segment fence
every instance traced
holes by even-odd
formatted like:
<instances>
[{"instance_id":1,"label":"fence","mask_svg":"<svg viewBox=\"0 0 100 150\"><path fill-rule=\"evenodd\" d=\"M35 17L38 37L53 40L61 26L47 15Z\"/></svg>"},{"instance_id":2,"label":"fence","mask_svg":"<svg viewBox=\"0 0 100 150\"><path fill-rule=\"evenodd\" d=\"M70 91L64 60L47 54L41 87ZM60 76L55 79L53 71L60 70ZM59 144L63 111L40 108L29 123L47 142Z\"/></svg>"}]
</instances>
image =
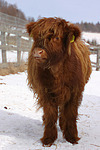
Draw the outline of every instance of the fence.
<instances>
[{"instance_id":1,"label":"fence","mask_svg":"<svg viewBox=\"0 0 100 150\"><path fill-rule=\"evenodd\" d=\"M28 22L17 17L15 17L5 14L1 12L0 13L0 25L4 26L2 25L6 26L5 25L9 27L14 27L24 29L25 28L25 24L29 23Z\"/></svg>"},{"instance_id":2,"label":"fence","mask_svg":"<svg viewBox=\"0 0 100 150\"><path fill-rule=\"evenodd\" d=\"M3 14L4 13L0 13L0 43L1 41L0 45L2 60L1 65L0 63L0 68L3 68L8 66L7 58L6 53L8 51L16 51L17 53L17 61L16 65L19 65L21 62L21 51L23 52L27 52L31 49L32 43L32 39L30 38L29 37L27 33L26 34L25 26L27 22L18 18Z\"/></svg>"},{"instance_id":3,"label":"fence","mask_svg":"<svg viewBox=\"0 0 100 150\"><path fill-rule=\"evenodd\" d=\"M8 66L6 54L6 51L10 51L13 50L17 51L17 61L16 65L19 65L21 61L21 51L26 52L27 52L31 49L32 43L32 39L30 38L29 37L27 33L26 34L25 26L28 22L19 18L10 16L0 12L0 32L1 30L0 39L0 48L2 52L2 63L0 64L0 68L3 68ZM99 70L100 68L100 47L93 47L95 48L90 48L90 50L91 52L96 54L97 57L96 62L92 62L92 66L96 68L96 70Z\"/></svg>"},{"instance_id":4,"label":"fence","mask_svg":"<svg viewBox=\"0 0 100 150\"><path fill-rule=\"evenodd\" d=\"M91 54L95 54L96 56L96 62L91 61L92 67L95 67L97 72L98 70L99 72L100 66L100 47L90 47Z\"/></svg>"}]
</instances>

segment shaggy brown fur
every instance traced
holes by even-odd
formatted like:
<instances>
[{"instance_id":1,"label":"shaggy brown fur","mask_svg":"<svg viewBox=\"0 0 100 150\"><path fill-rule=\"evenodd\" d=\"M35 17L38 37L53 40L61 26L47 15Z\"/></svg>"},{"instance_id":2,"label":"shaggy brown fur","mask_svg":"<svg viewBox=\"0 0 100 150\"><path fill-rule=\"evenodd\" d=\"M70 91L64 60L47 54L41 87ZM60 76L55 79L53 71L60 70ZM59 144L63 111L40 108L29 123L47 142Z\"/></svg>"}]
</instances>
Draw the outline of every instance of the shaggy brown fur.
<instances>
[{"instance_id":1,"label":"shaggy brown fur","mask_svg":"<svg viewBox=\"0 0 100 150\"><path fill-rule=\"evenodd\" d=\"M62 19L58 18L44 18L36 22L32 22L27 25L27 31L29 35L33 37L34 41L32 48L29 55L28 64L28 85L34 92L37 95L38 103L43 109L44 113L43 118L43 123L45 127L44 132L43 138L41 140L44 145L51 145L56 140L57 136L57 129L56 125L58 117L59 117L59 124L61 129L63 133L64 138L69 142L74 143L72 144L78 143L79 138L78 137L77 124L78 108L81 102L82 98L82 94L85 85L89 79L91 72L91 65L89 57L89 50L85 45L80 39L81 33L78 27ZM59 116L58 115L59 110Z\"/></svg>"}]
</instances>

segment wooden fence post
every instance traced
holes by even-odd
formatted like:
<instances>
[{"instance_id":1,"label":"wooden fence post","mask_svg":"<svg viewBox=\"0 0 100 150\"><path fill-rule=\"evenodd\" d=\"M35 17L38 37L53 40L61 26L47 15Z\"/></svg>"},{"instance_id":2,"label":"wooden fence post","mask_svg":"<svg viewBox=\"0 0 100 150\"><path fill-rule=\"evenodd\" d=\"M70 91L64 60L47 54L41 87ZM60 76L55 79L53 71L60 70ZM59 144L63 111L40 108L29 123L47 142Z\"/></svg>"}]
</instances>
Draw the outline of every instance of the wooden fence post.
<instances>
[{"instance_id":1,"label":"wooden fence post","mask_svg":"<svg viewBox=\"0 0 100 150\"><path fill-rule=\"evenodd\" d=\"M17 34L17 63L20 64L21 60L21 36Z\"/></svg>"},{"instance_id":2,"label":"wooden fence post","mask_svg":"<svg viewBox=\"0 0 100 150\"><path fill-rule=\"evenodd\" d=\"M5 32L1 31L1 46L5 46L6 42L5 41ZM6 55L6 51L3 47L2 50L2 63L6 63L7 61Z\"/></svg>"},{"instance_id":3,"label":"wooden fence post","mask_svg":"<svg viewBox=\"0 0 100 150\"><path fill-rule=\"evenodd\" d=\"M29 37L29 46L31 49L32 45L32 39L33 38Z\"/></svg>"},{"instance_id":4,"label":"wooden fence post","mask_svg":"<svg viewBox=\"0 0 100 150\"><path fill-rule=\"evenodd\" d=\"M7 33L6 42L9 47L9 43L10 33Z\"/></svg>"},{"instance_id":5,"label":"wooden fence post","mask_svg":"<svg viewBox=\"0 0 100 150\"><path fill-rule=\"evenodd\" d=\"M100 54L100 49L97 49L97 60L96 67L96 71L99 71L99 68L100 64L99 66L100 62L99 64Z\"/></svg>"}]
</instances>

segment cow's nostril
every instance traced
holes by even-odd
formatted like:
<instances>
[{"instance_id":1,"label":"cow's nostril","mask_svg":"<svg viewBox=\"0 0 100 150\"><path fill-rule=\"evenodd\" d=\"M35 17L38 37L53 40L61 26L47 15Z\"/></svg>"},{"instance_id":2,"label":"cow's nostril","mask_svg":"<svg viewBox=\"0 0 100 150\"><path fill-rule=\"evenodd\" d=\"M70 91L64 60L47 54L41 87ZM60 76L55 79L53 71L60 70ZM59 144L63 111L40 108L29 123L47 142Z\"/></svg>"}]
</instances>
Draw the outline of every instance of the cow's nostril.
<instances>
[{"instance_id":1,"label":"cow's nostril","mask_svg":"<svg viewBox=\"0 0 100 150\"><path fill-rule=\"evenodd\" d=\"M33 52L33 54L34 58L41 59L46 59L47 58L47 54L44 49L39 48L35 48Z\"/></svg>"},{"instance_id":2,"label":"cow's nostril","mask_svg":"<svg viewBox=\"0 0 100 150\"><path fill-rule=\"evenodd\" d=\"M37 53L41 54L43 53L43 50L42 50Z\"/></svg>"}]
</instances>

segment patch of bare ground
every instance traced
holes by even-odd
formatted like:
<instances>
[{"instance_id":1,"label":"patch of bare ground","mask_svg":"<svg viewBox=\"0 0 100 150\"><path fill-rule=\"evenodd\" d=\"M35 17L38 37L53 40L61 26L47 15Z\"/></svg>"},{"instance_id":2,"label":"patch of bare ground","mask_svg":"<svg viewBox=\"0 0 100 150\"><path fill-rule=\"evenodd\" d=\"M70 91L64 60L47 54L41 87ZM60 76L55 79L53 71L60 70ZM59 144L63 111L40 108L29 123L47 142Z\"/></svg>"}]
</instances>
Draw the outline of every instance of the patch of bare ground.
<instances>
[{"instance_id":1,"label":"patch of bare ground","mask_svg":"<svg viewBox=\"0 0 100 150\"><path fill-rule=\"evenodd\" d=\"M7 63L7 67L0 67L0 76L3 76L11 74L17 74L19 72L25 72L23 71L27 70L27 63L25 62L21 62L20 64L12 63Z\"/></svg>"}]
</instances>

